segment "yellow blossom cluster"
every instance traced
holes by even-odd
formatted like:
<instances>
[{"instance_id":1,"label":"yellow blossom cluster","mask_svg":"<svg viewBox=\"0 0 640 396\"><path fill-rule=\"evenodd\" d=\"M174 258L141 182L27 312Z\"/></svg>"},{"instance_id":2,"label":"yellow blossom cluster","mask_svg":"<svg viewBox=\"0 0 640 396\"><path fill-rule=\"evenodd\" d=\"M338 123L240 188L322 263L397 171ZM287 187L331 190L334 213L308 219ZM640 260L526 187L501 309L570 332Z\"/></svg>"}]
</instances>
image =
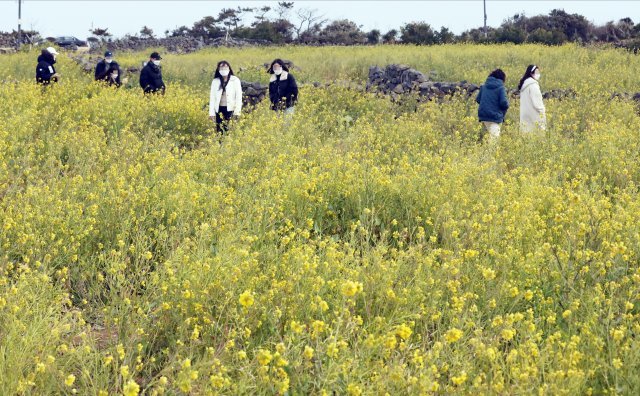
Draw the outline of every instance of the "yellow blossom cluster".
<instances>
[{"instance_id":1,"label":"yellow blossom cluster","mask_svg":"<svg viewBox=\"0 0 640 396\"><path fill-rule=\"evenodd\" d=\"M0 56L0 350L0 395L65 394L96 395L391 394L640 394L640 143L640 117L633 103L610 99L611 91L640 90L640 59L615 48L449 45L436 47L290 48L302 87L295 115L285 120L262 103L233 123L227 137L218 140L206 111L210 66L224 56L245 80L269 78L254 66L269 60L274 48L228 49L166 56L167 95L144 98L136 87L109 88L98 86L68 58L60 56L61 83L43 90L32 82L34 52ZM482 82L492 67L503 66L511 87L529 62L541 65L543 89L574 87L577 97L546 101L549 130L537 136L518 132L518 101L514 99L498 143L480 142L475 102L459 97L440 103L418 103L410 98L401 103L341 86L311 87L310 81L335 79L364 84L369 64L386 64L391 58L425 71L436 70L443 79ZM137 53L121 55L123 66L136 65Z\"/></svg>"}]
</instances>

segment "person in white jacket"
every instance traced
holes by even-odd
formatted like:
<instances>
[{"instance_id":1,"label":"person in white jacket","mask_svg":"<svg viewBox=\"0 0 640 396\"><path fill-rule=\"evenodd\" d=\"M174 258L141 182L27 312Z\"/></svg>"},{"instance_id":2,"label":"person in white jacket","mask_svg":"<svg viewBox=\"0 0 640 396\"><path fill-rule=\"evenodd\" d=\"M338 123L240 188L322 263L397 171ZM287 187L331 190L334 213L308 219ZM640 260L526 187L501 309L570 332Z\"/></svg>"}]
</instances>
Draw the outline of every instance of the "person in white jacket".
<instances>
[{"instance_id":1,"label":"person in white jacket","mask_svg":"<svg viewBox=\"0 0 640 396\"><path fill-rule=\"evenodd\" d=\"M222 134L226 133L228 129L228 124L232 116L240 116L242 108L242 88L240 79L234 75L233 71L229 63L223 60L218 63L211 86L209 113L210 119L216 121L217 131Z\"/></svg>"},{"instance_id":2,"label":"person in white jacket","mask_svg":"<svg viewBox=\"0 0 640 396\"><path fill-rule=\"evenodd\" d=\"M520 97L520 127L522 132L532 132L536 130L546 130L546 110L543 101L542 94L540 89L539 80L541 75L540 70L536 65L529 65L526 70L524 75L520 81L519 85Z\"/></svg>"}]
</instances>

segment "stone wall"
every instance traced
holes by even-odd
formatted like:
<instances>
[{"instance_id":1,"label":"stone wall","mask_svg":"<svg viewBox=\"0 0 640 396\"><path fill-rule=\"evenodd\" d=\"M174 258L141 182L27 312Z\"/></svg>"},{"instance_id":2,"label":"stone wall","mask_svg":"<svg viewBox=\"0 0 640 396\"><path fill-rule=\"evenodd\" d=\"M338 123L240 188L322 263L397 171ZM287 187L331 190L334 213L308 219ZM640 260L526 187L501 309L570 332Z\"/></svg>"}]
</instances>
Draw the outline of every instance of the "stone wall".
<instances>
[{"instance_id":1,"label":"stone wall","mask_svg":"<svg viewBox=\"0 0 640 396\"><path fill-rule=\"evenodd\" d=\"M376 92L388 95L394 100L400 99L403 95L412 94L417 94L419 98L424 101L436 100L441 101L456 94L460 94L468 97L478 90L479 86L464 81L458 82L442 82L434 81L430 78L435 74L433 73L429 76L406 65L396 64L391 64L383 68L376 66L370 66L366 90L370 92Z\"/></svg>"},{"instance_id":2,"label":"stone wall","mask_svg":"<svg viewBox=\"0 0 640 396\"><path fill-rule=\"evenodd\" d=\"M404 95L417 94L419 99L425 101L436 100L440 102L455 95L461 95L465 97L474 96L481 86L464 81L458 82L446 82L432 81L437 75L434 71L426 75L406 65L392 64L383 68L374 65L369 68L369 75L366 90L372 92L379 92L390 96L394 100L398 100ZM543 92L543 99L560 99L575 98L577 94L572 88L558 89ZM519 91L515 89L508 89L508 95L513 98L519 98Z\"/></svg>"}]
</instances>

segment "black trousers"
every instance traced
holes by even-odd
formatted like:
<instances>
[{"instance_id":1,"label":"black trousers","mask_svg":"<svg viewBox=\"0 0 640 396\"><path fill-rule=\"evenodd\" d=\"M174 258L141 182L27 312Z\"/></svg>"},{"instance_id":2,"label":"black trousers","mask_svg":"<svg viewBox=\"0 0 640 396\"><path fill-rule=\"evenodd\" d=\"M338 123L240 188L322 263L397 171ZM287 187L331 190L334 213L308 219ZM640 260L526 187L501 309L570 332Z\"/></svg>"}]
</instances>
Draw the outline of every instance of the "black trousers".
<instances>
[{"instance_id":1,"label":"black trousers","mask_svg":"<svg viewBox=\"0 0 640 396\"><path fill-rule=\"evenodd\" d=\"M216 122L217 132L222 134L226 133L228 129L228 125L230 120L233 115L233 111L228 111L226 106L220 106L218 111L216 114Z\"/></svg>"}]
</instances>

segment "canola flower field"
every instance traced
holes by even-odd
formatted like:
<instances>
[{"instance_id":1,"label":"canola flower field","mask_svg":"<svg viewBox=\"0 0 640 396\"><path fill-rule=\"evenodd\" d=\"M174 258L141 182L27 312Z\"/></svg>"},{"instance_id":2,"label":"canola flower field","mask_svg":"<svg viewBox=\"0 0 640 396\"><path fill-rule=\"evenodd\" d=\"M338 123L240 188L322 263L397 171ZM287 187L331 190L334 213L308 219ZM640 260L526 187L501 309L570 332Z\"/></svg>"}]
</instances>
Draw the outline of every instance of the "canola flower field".
<instances>
[{"instance_id":1,"label":"canola flower field","mask_svg":"<svg viewBox=\"0 0 640 396\"><path fill-rule=\"evenodd\" d=\"M57 66L62 82L44 91L33 82L36 52L0 56L0 130L0 395L80 394L85 395L316 394L320 395L483 394L638 394L640 390L640 116L634 103L609 99L612 91L640 91L640 58L620 50L577 47L451 45L436 47L316 48L270 48L210 50L188 55L166 55L163 65L167 96L144 98L134 80L119 90L99 86L62 54ZM550 128L543 134L524 136L518 132L518 102L514 99L498 144L480 143L475 101L459 98L443 104L394 104L385 98L337 87L302 88L295 116L288 121L275 115L265 102L239 120L220 144L207 117L208 88L216 61L226 58L245 81L269 81L259 66L277 56L293 60L301 69L293 72L301 83L335 80L365 81L369 64L405 63L424 72L437 71L439 80L482 82L495 66L507 71L507 87L514 87L529 62L542 67L542 89L574 88L577 98L546 101ZM147 54L114 54L125 67L139 64Z\"/></svg>"}]
</instances>

